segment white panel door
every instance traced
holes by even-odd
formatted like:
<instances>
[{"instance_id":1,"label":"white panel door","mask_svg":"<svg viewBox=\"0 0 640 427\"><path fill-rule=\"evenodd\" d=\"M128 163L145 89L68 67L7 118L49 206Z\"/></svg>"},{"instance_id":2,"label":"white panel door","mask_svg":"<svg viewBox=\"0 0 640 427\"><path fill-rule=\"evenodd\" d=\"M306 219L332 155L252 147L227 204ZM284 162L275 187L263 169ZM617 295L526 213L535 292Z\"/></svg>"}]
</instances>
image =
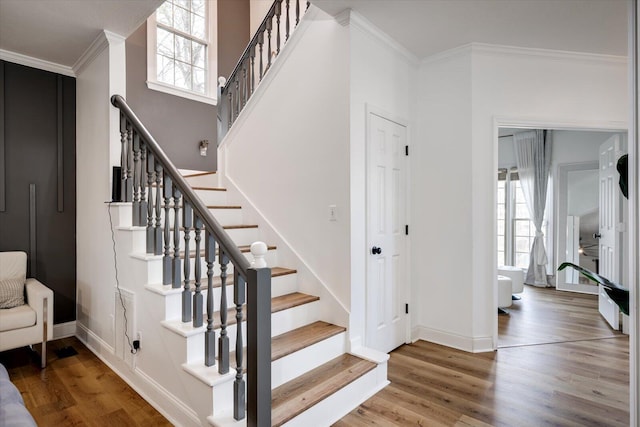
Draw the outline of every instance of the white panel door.
<instances>
[{"instance_id":1,"label":"white panel door","mask_svg":"<svg viewBox=\"0 0 640 427\"><path fill-rule=\"evenodd\" d=\"M405 313L406 263L405 207L406 191L406 163L405 148L407 136L406 127L374 114L370 112L367 142L367 238L368 244L366 298L366 345L377 350L388 352L406 342L407 313Z\"/></svg>"},{"instance_id":2,"label":"white panel door","mask_svg":"<svg viewBox=\"0 0 640 427\"><path fill-rule=\"evenodd\" d=\"M622 141L620 135L614 135L601 145L600 149L599 164L600 168L599 177L599 202L600 206L599 223L599 274L612 281L620 283L622 268L621 237L619 232L622 226L623 219L621 194L618 184L618 174L616 170L617 159L622 155ZM619 310L616 304L608 297L603 287L599 285L599 310L601 314L615 330L619 329Z\"/></svg>"}]
</instances>

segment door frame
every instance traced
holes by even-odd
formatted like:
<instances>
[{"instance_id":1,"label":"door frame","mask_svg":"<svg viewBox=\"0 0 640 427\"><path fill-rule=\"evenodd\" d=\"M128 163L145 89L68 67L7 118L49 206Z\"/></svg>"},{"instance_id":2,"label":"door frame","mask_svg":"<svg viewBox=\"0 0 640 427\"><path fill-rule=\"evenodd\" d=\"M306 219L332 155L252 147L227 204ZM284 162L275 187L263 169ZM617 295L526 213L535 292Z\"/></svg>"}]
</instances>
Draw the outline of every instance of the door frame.
<instances>
[{"instance_id":1,"label":"door frame","mask_svg":"<svg viewBox=\"0 0 640 427\"><path fill-rule=\"evenodd\" d=\"M403 117L392 113L369 103L365 103L365 139L364 143L365 183L365 239L364 243L365 271L364 336L365 347L367 346L368 324L368 313L370 309L368 305L369 283L369 228L370 220L368 207L369 199L368 191L369 189L368 175L369 171L369 144L371 140L370 129L371 122L370 115L373 114L387 120L395 123L406 128L406 145L411 146L411 134L412 130L408 120ZM411 291L410 246L411 232L404 240L404 253L406 254L403 265L405 273L405 283L401 284L403 293L408 304L411 299ZM411 203L410 162L408 157L405 163L405 220L408 225L411 223L410 210ZM411 340L411 308L408 315L406 314L404 342L408 344Z\"/></svg>"},{"instance_id":2,"label":"door frame","mask_svg":"<svg viewBox=\"0 0 640 427\"><path fill-rule=\"evenodd\" d=\"M618 121L598 121L580 120L568 122L550 119L535 119L513 116L493 116L493 160L492 171L498 170L498 145L499 127L509 127L527 129L547 129L558 130L627 132L628 150L630 159L629 166L629 262L628 271L630 279L630 339L629 346L630 378L630 418L632 425L639 422L640 414L638 410L640 403L640 381L636 378L640 370L640 316L637 311L640 307L640 266L638 259L640 252L640 244L637 240L640 227L640 200L638 196L640 164L638 125L640 121L640 108L638 108L637 61L637 48L634 44L632 51L634 67L630 77L633 101L630 107L632 116L629 123ZM487 312L492 313L494 350L497 350L498 334L498 319L495 310L497 303L497 281L493 287L493 297L486 308ZM497 229L495 202L496 197L495 190L497 186L497 174L492 172L494 179L493 190L490 196L493 201L493 221L491 225L495 237ZM494 274L497 275L497 240L492 238L489 244L493 259ZM632 15L634 32L631 42L636 43L640 36L637 32L636 14L640 15L640 10L634 9Z\"/></svg>"},{"instance_id":3,"label":"door frame","mask_svg":"<svg viewBox=\"0 0 640 427\"><path fill-rule=\"evenodd\" d=\"M566 241L563 237L566 226L567 208L567 199L560 196L567 193L567 188L568 172L577 171L594 170L598 173L599 169L597 160L592 162L570 163L558 164L557 176L553 186L554 192L553 198L555 206L554 212L555 234L555 261L557 265L565 261L564 255L566 248ZM556 274L556 288L560 290L597 295L598 293L597 287L581 284L570 284L566 283L561 274ZM595 191L599 190L596 187ZM590 288L596 288L595 290Z\"/></svg>"}]
</instances>

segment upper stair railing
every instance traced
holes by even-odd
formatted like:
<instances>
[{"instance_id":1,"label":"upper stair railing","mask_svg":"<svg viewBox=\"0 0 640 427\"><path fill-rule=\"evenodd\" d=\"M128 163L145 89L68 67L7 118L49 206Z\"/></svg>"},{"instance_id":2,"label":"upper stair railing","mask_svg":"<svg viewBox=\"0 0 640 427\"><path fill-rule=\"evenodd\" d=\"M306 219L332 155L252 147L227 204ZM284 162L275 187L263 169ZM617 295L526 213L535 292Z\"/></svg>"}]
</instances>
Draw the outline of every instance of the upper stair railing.
<instances>
[{"instance_id":1,"label":"upper stair railing","mask_svg":"<svg viewBox=\"0 0 640 427\"><path fill-rule=\"evenodd\" d=\"M226 285L233 286L233 301L235 305L236 333L234 399L234 419L239 420L247 417L247 426L271 426L271 273L269 268L256 268L252 266L163 151L152 136L120 95L114 95L110 102L120 110L121 156L121 179L122 201L132 202L133 226L146 227L146 250L148 254L163 255L163 284L177 289L182 288L182 323L192 322L194 328L204 328L205 349L204 362L206 366L216 365L216 333L214 329L214 294L213 290L214 264L217 260L220 269L221 295L219 306L220 335L218 339L218 370L220 374L228 374L230 367L230 352L228 330ZM246 303L247 389L245 394L243 338L242 334L243 308ZM206 263L207 296L206 307L206 328L203 324L204 305L202 288L201 255ZM230 262L233 266L233 282L229 283L227 276ZM194 234L195 252L190 249L191 230ZM193 254L195 258L193 275L189 261ZM180 240L180 230L184 230L183 245Z\"/></svg>"},{"instance_id":2,"label":"upper stair railing","mask_svg":"<svg viewBox=\"0 0 640 427\"><path fill-rule=\"evenodd\" d=\"M220 134L217 141L221 141L233 124L255 90L257 84L262 80L269 70L293 31L298 25L302 17L310 5L308 0L302 10L300 0L275 0L264 19L246 48L228 79L220 76L219 80L220 88L218 96L218 118L220 122ZM284 38L282 34L282 28L284 24ZM293 18L292 13L296 21L292 23Z\"/></svg>"}]
</instances>

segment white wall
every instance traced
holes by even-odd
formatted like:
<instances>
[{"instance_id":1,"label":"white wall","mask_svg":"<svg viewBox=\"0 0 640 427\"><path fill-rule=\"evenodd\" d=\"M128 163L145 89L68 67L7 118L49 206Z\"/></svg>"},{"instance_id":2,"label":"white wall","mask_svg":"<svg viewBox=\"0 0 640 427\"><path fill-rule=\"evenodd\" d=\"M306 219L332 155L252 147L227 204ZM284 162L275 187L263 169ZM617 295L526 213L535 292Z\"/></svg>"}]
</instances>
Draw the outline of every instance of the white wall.
<instances>
[{"instance_id":1,"label":"white wall","mask_svg":"<svg viewBox=\"0 0 640 427\"><path fill-rule=\"evenodd\" d=\"M251 39L256 32L258 28L262 22L268 11L273 3L273 0L250 0L250 30L249 39ZM295 12L290 15L294 17L294 23L295 21ZM301 3L301 8L303 7Z\"/></svg>"},{"instance_id":2,"label":"white wall","mask_svg":"<svg viewBox=\"0 0 640 427\"><path fill-rule=\"evenodd\" d=\"M495 281L496 250L495 229L495 187L498 162L497 126L511 127L596 128L622 128L627 118L627 95L626 60L616 58L529 49L498 47L474 44L434 59L421 66L418 140L420 145L419 157L411 161L422 170L414 172L414 186L425 183L414 196L412 217L425 221L416 237L426 244L413 246L413 282L425 288L420 297L421 319L417 327L424 331L439 331L440 342L473 351L486 351L496 347L497 327Z\"/></svg>"},{"instance_id":3,"label":"white wall","mask_svg":"<svg viewBox=\"0 0 640 427\"><path fill-rule=\"evenodd\" d=\"M111 34L101 34L95 45L95 49L77 75L77 228L77 321L80 327L90 331L103 341L111 345L114 341L113 320L114 311L113 300L115 278L110 228L106 201L111 200L111 166L119 163L119 115L109 102L110 96L115 93L125 95L125 52L124 39Z\"/></svg>"},{"instance_id":4,"label":"white wall","mask_svg":"<svg viewBox=\"0 0 640 427\"><path fill-rule=\"evenodd\" d=\"M416 310L413 337L467 349L471 347L468 342L472 336L472 273L471 264L473 251L471 238L473 214L471 192L473 178L472 165L471 54L467 51L461 53L421 64L418 83L417 134L412 145L411 166L412 199L411 204L412 231L411 242L411 274Z\"/></svg>"},{"instance_id":5,"label":"white wall","mask_svg":"<svg viewBox=\"0 0 640 427\"><path fill-rule=\"evenodd\" d=\"M377 29L355 12L351 12L349 19L350 39L350 153L351 255L351 303L350 336L354 346L358 346L358 340L364 337L366 308L366 262L369 255L369 247L366 238L366 147L366 106L388 113L390 119L395 119L408 125L408 144L412 144L413 121L416 99L412 84L417 79L417 61L400 47L394 44ZM407 283L398 284L405 287L410 279L407 274ZM406 294L407 302L411 302L411 296Z\"/></svg>"},{"instance_id":6,"label":"white wall","mask_svg":"<svg viewBox=\"0 0 640 427\"><path fill-rule=\"evenodd\" d=\"M241 191L260 214L279 235L283 242L291 248L344 307L350 307L350 278L349 169L349 106L348 31L324 12L317 10L305 18L304 30L302 24L259 87L248 105L223 141L219 153L224 184ZM328 216L328 205L336 205L338 220L330 223ZM286 248L279 246L279 262Z\"/></svg>"}]
</instances>

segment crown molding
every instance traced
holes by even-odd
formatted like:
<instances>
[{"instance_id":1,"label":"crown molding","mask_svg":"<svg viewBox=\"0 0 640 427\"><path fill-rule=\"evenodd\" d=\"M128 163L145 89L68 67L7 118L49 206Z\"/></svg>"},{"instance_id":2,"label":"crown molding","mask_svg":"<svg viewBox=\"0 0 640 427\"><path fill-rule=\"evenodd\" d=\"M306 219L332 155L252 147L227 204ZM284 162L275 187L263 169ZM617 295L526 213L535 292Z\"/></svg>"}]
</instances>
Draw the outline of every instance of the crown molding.
<instances>
[{"instance_id":1,"label":"crown molding","mask_svg":"<svg viewBox=\"0 0 640 427\"><path fill-rule=\"evenodd\" d=\"M126 39L122 36L104 29L94 40L91 44L78 59L75 63L72 68L75 75L79 75L84 69L86 67L94 61L104 49L113 44L124 43Z\"/></svg>"},{"instance_id":2,"label":"crown molding","mask_svg":"<svg viewBox=\"0 0 640 427\"><path fill-rule=\"evenodd\" d=\"M589 63L602 63L623 65L626 66L629 59L625 56L621 56L591 53L524 47L490 44L473 42L426 57L422 60L420 64L429 64L439 62L465 54L475 54L513 56L521 56L565 60Z\"/></svg>"},{"instance_id":3,"label":"crown molding","mask_svg":"<svg viewBox=\"0 0 640 427\"><path fill-rule=\"evenodd\" d=\"M628 62L628 56L623 56L559 50L536 48L531 48L514 46L490 44L473 42L470 45L473 52L483 54L493 54L511 56L517 55L522 56L539 57L587 62L597 62L626 65Z\"/></svg>"},{"instance_id":4,"label":"crown molding","mask_svg":"<svg viewBox=\"0 0 640 427\"><path fill-rule=\"evenodd\" d=\"M10 62L22 65L72 77L76 77L74 71L71 67L33 57L10 51L2 49L0 49L0 59Z\"/></svg>"},{"instance_id":5,"label":"crown molding","mask_svg":"<svg viewBox=\"0 0 640 427\"><path fill-rule=\"evenodd\" d=\"M419 65L420 62L418 57L370 21L357 12L351 9L346 9L336 15L334 19L341 25L345 27L351 25L359 29L368 34L380 42L398 53L403 57L411 64L415 66Z\"/></svg>"}]
</instances>

